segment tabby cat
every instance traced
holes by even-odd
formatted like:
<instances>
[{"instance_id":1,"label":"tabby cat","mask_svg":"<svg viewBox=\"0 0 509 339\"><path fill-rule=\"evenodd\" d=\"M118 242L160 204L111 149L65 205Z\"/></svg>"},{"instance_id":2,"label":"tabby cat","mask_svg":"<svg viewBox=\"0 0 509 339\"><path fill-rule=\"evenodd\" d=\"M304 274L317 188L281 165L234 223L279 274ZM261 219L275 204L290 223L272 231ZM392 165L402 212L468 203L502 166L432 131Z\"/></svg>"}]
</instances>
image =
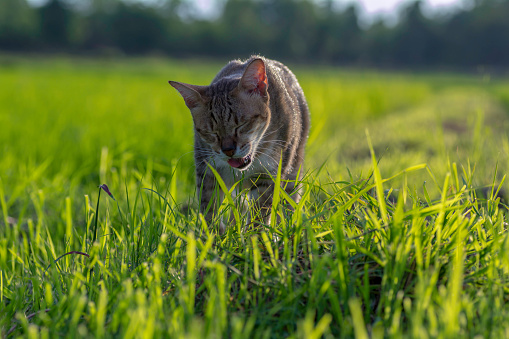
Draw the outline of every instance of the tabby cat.
<instances>
[{"instance_id":1,"label":"tabby cat","mask_svg":"<svg viewBox=\"0 0 509 339\"><path fill-rule=\"evenodd\" d=\"M282 183L289 194L294 190L294 186L289 180L295 180L303 161L305 144L308 136L310 121L308 106L303 92L294 74L283 63L258 56L253 56L245 61L235 60L230 62L219 72L208 86L191 85L173 81L168 82L180 93L191 112L195 131L195 144L196 184L200 197L200 209L209 222L212 218L214 208L207 208L212 199L217 203L222 201L222 194L215 195L216 179L206 164L214 167L229 188L236 182L243 179L239 184L242 189L249 188L250 196L261 210L263 222L269 222L274 184L270 177L275 175L282 156ZM297 203L301 196L297 193L292 196ZM222 232L225 226L221 222Z\"/></svg>"}]
</instances>

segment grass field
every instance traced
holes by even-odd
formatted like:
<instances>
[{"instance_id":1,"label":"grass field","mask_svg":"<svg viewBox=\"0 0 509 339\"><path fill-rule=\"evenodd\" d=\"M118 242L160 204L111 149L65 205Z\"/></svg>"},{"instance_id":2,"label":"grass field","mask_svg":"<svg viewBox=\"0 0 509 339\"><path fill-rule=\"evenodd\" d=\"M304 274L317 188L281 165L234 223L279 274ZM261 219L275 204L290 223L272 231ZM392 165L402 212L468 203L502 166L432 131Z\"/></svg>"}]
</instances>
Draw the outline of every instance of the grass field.
<instances>
[{"instance_id":1,"label":"grass field","mask_svg":"<svg viewBox=\"0 0 509 339\"><path fill-rule=\"evenodd\" d=\"M509 81L481 73L473 75L398 73L292 66L306 94L313 120L307 149L303 200L291 214L281 192L272 209L281 216L281 224L257 233L243 230L244 214L222 235L204 227L196 210L192 145L192 119L178 93L167 84L167 79L206 85L223 64L198 60L180 61L154 58L111 60L0 56L0 335L10 337L211 337L254 338L267 337L448 338L452 337L509 338L509 244L504 196L509 183L504 180L509 166ZM108 185L115 201L99 188L102 183ZM225 200L223 212L237 208Z\"/></svg>"}]
</instances>

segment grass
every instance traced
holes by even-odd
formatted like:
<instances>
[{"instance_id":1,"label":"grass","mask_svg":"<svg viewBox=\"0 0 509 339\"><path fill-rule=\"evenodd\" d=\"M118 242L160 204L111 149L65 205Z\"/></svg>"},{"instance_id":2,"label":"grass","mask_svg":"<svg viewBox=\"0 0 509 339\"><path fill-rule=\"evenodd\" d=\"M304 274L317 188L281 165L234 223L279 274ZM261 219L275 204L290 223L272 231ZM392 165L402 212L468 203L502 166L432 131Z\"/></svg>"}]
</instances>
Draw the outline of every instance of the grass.
<instances>
[{"instance_id":1,"label":"grass","mask_svg":"<svg viewBox=\"0 0 509 339\"><path fill-rule=\"evenodd\" d=\"M205 227L195 208L192 147L192 120L178 94L165 83L170 79L205 85L222 65L212 62L153 59L98 60L1 56L0 61L0 327L1 336L48 337L255 337L509 337L509 246L505 200L509 146L507 128L509 81L478 75L402 74L292 66L307 96L312 114L312 127L307 150L305 176L300 184L306 194L292 213L287 208L289 199L282 190L272 209L282 220L257 233L241 229L247 216L239 211L238 220L223 236L216 233L217 225ZM236 208L237 203L232 196L221 206L224 213ZM106 183L114 199L99 187Z\"/></svg>"}]
</instances>

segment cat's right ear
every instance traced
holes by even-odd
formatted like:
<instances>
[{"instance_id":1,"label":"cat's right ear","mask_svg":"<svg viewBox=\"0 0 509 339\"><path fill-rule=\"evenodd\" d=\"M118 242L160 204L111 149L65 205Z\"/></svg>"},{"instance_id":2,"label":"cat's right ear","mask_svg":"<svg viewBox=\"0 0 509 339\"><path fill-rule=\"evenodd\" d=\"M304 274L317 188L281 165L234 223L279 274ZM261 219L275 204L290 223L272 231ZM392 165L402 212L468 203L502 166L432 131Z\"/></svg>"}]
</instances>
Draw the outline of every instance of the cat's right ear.
<instances>
[{"instance_id":1,"label":"cat's right ear","mask_svg":"<svg viewBox=\"0 0 509 339\"><path fill-rule=\"evenodd\" d=\"M251 61L247 66L243 74L239 83L239 87L248 93L255 93L263 97L267 96L268 81L267 78L265 65L263 59L258 58Z\"/></svg>"},{"instance_id":2,"label":"cat's right ear","mask_svg":"<svg viewBox=\"0 0 509 339\"><path fill-rule=\"evenodd\" d=\"M169 84L179 91L184 100L186 105L190 110L194 108L198 107L204 104L204 100L202 95L207 87L205 86L199 86L182 83L173 81L169 81Z\"/></svg>"}]
</instances>

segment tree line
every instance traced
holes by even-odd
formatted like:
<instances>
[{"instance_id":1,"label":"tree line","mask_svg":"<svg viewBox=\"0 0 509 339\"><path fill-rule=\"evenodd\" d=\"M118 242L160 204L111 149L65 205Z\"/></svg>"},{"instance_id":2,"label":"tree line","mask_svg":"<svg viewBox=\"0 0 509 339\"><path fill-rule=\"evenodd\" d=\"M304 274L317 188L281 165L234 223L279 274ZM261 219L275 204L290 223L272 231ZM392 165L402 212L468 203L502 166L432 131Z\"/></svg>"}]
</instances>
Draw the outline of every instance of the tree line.
<instances>
[{"instance_id":1,"label":"tree line","mask_svg":"<svg viewBox=\"0 0 509 339\"><path fill-rule=\"evenodd\" d=\"M400 11L397 23L391 26L380 20L363 29L359 24L359 10L354 5L339 9L334 1L284 0L223 0L219 14L211 18L200 18L190 14L189 2L180 0L161 0L157 2L129 2L118 0L50 0L40 7L32 7L24 0L1 0L0 5L0 51L22 52L117 53L139 55L157 53L177 57L196 56L239 57L257 53L276 58L306 62L383 67L451 67L456 68L478 66L509 67L509 0L472 0L470 8L432 17L423 16L421 1L410 2Z\"/></svg>"}]
</instances>

